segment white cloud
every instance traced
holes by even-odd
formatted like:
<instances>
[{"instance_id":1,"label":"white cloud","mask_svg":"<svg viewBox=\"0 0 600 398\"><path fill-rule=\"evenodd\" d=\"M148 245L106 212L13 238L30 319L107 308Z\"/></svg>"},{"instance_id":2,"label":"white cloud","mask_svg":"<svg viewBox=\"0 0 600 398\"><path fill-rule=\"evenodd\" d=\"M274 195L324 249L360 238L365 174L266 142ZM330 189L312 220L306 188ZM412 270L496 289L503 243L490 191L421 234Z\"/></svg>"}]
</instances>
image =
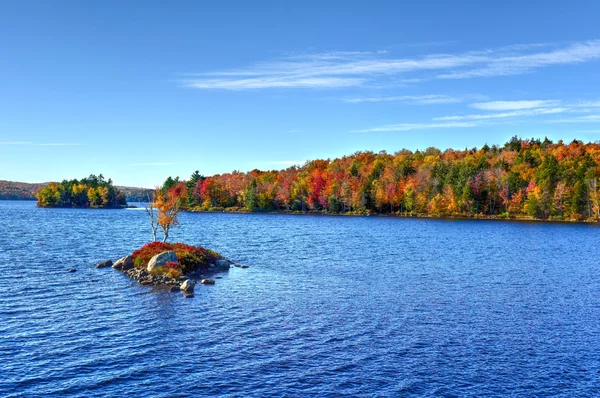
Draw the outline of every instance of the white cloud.
<instances>
[{"instance_id":1,"label":"white cloud","mask_svg":"<svg viewBox=\"0 0 600 398\"><path fill-rule=\"evenodd\" d=\"M540 115L561 113L566 112L570 109L567 108L540 108L538 109L524 110L500 113L484 114L475 114L459 116L453 116L437 117L432 120L441 121L449 121L472 120L479 120L494 119L515 117L526 116L531 116Z\"/></svg>"},{"instance_id":2,"label":"white cloud","mask_svg":"<svg viewBox=\"0 0 600 398\"><path fill-rule=\"evenodd\" d=\"M544 122L549 123L593 123L600 122L600 115L586 115L588 116L583 116L571 118L553 119L547 120Z\"/></svg>"},{"instance_id":3,"label":"white cloud","mask_svg":"<svg viewBox=\"0 0 600 398\"><path fill-rule=\"evenodd\" d=\"M11 141L13 142L0 142L0 145L33 145L33 143L29 142Z\"/></svg>"},{"instance_id":4,"label":"white cloud","mask_svg":"<svg viewBox=\"0 0 600 398\"><path fill-rule=\"evenodd\" d=\"M354 98L342 99L343 102L352 103L377 102L389 102L393 101L409 103L422 105L429 104L454 103L463 101L462 99L445 95L424 95L420 96L398 96L376 97L368 97Z\"/></svg>"},{"instance_id":5,"label":"white cloud","mask_svg":"<svg viewBox=\"0 0 600 398\"><path fill-rule=\"evenodd\" d=\"M556 107L560 105L561 101L555 100L521 100L519 101L494 101L474 103L469 105L471 107L476 109L485 110L498 111L515 110L539 108L550 107Z\"/></svg>"},{"instance_id":6,"label":"white cloud","mask_svg":"<svg viewBox=\"0 0 600 398\"><path fill-rule=\"evenodd\" d=\"M404 131L408 131L426 129L449 128L471 127L475 127L479 125L478 123L474 122L450 122L448 123L409 123L386 125L367 129L357 130L353 131L356 132L362 133L367 132L383 132Z\"/></svg>"},{"instance_id":7,"label":"white cloud","mask_svg":"<svg viewBox=\"0 0 600 398\"><path fill-rule=\"evenodd\" d=\"M516 45L487 50L453 54L432 54L415 58L392 58L389 53L373 52L332 52L316 54L296 54L280 60L260 63L239 70L227 70L188 75L188 79L182 82L185 87L203 89L243 90L275 88L332 88L386 85L398 85L399 81L416 83L421 81L435 79L457 79L481 77L514 75L532 72L536 69L558 65L576 64L600 59L600 40L592 40L541 50L548 44Z\"/></svg>"}]
</instances>

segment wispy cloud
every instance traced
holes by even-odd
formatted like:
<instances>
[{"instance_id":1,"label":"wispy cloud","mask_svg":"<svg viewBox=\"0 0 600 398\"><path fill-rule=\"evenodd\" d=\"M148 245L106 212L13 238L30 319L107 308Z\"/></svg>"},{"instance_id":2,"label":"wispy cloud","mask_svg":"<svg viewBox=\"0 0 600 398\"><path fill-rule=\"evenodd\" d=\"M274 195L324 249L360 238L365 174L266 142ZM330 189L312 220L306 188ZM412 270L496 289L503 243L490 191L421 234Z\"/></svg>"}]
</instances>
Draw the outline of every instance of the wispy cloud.
<instances>
[{"instance_id":1,"label":"wispy cloud","mask_svg":"<svg viewBox=\"0 0 600 398\"><path fill-rule=\"evenodd\" d=\"M432 120L438 121L450 121L473 120L477 120L496 119L516 117L526 116L530 116L561 113L566 112L570 109L566 108L540 108L536 109L513 111L509 112L485 114L476 114L457 116L451 116L437 117Z\"/></svg>"},{"instance_id":2,"label":"wispy cloud","mask_svg":"<svg viewBox=\"0 0 600 398\"><path fill-rule=\"evenodd\" d=\"M147 163L132 163L128 165L130 166L166 166L175 165L175 163L171 162L151 162Z\"/></svg>"},{"instance_id":3,"label":"wispy cloud","mask_svg":"<svg viewBox=\"0 0 600 398\"><path fill-rule=\"evenodd\" d=\"M395 96L373 97L348 98L342 99L343 102L352 103L375 102L401 102L421 105L432 104L453 103L462 102L462 98L453 97L445 95L424 95L420 96Z\"/></svg>"},{"instance_id":4,"label":"wispy cloud","mask_svg":"<svg viewBox=\"0 0 600 398\"><path fill-rule=\"evenodd\" d=\"M12 141L10 142L0 142L0 145L33 145L33 143L29 142Z\"/></svg>"},{"instance_id":5,"label":"wispy cloud","mask_svg":"<svg viewBox=\"0 0 600 398\"><path fill-rule=\"evenodd\" d=\"M582 116L570 118L566 118L556 119L545 120L544 122L549 123L595 123L600 122L600 115L585 115L587 116Z\"/></svg>"},{"instance_id":6,"label":"wispy cloud","mask_svg":"<svg viewBox=\"0 0 600 398\"><path fill-rule=\"evenodd\" d=\"M386 125L377 127L352 131L360 133L377 132L383 132L406 131L426 129L454 128L467 127L475 127L479 125L479 123L473 122L449 122L447 123L407 123Z\"/></svg>"},{"instance_id":7,"label":"wispy cloud","mask_svg":"<svg viewBox=\"0 0 600 398\"><path fill-rule=\"evenodd\" d=\"M189 75L181 82L186 87L202 89L243 90L277 88L335 88L385 85L398 85L399 80L416 83L421 81L435 79L461 79L481 77L502 76L530 73L538 69L553 66L583 63L600 59L600 40L591 40L559 46L545 44L519 45L453 54L434 54L413 58L395 58L386 52L333 52L313 54L295 54L282 59L264 62L240 69L217 71Z\"/></svg>"},{"instance_id":8,"label":"wispy cloud","mask_svg":"<svg viewBox=\"0 0 600 398\"><path fill-rule=\"evenodd\" d=\"M519 101L494 101L474 103L469 105L471 107L476 109L485 110L498 111L517 110L538 108L551 107L556 107L560 105L562 101L554 100L521 100Z\"/></svg>"}]
</instances>

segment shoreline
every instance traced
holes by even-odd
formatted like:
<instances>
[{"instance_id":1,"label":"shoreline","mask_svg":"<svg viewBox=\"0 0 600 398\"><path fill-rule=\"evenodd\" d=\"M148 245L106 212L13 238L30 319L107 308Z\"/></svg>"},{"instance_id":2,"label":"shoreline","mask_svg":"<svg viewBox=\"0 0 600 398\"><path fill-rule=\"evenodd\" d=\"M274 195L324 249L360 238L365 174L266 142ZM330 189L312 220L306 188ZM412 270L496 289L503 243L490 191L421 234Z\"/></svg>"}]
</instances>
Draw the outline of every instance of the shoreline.
<instances>
[{"instance_id":1,"label":"shoreline","mask_svg":"<svg viewBox=\"0 0 600 398\"><path fill-rule=\"evenodd\" d=\"M287 211L283 210L275 211L249 211L245 210L237 211L215 210L182 210L186 213L211 213L240 214L246 214L251 215L255 214L274 215L307 216L340 217L372 217L389 218L412 219L424 219L454 221L495 221L514 222L537 223L574 224L600 225L600 220L575 220L571 219L563 220L558 220L534 218L523 216L506 218L495 215L471 216L436 216L425 214L391 214L387 213L379 214L364 214L342 213L330 213L318 211Z\"/></svg>"}]
</instances>

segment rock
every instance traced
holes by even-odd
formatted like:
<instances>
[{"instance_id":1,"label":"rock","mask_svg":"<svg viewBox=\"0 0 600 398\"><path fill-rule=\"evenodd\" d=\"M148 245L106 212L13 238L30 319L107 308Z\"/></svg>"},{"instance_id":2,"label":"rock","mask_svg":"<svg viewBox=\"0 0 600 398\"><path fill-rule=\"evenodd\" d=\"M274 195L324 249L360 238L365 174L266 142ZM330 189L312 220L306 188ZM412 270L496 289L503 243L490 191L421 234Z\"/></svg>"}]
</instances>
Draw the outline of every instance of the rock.
<instances>
[{"instance_id":1,"label":"rock","mask_svg":"<svg viewBox=\"0 0 600 398\"><path fill-rule=\"evenodd\" d=\"M214 268L219 271L225 271L229 270L230 266L230 262L228 260L222 259L220 259L215 261Z\"/></svg>"},{"instance_id":2,"label":"rock","mask_svg":"<svg viewBox=\"0 0 600 398\"><path fill-rule=\"evenodd\" d=\"M201 284L208 285L214 285L215 283L214 279L206 278L201 280Z\"/></svg>"},{"instance_id":3,"label":"rock","mask_svg":"<svg viewBox=\"0 0 600 398\"><path fill-rule=\"evenodd\" d=\"M193 298L194 296L194 294L190 292L183 292L184 297L187 298Z\"/></svg>"},{"instance_id":4,"label":"rock","mask_svg":"<svg viewBox=\"0 0 600 398\"><path fill-rule=\"evenodd\" d=\"M212 263L209 263L208 266L209 269L212 269L216 267L216 265Z\"/></svg>"},{"instance_id":5,"label":"rock","mask_svg":"<svg viewBox=\"0 0 600 398\"><path fill-rule=\"evenodd\" d=\"M112 268L119 270L125 271L134 268L134 263L133 259L131 255L130 255L123 257L115 262L112 266Z\"/></svg>"},{"instance_id":6,"label":"rock","mask_svg":"<svg viewBox=\"0 0 600 398\"><path fill-rule=\"evenodd\" d=\"M73 273L77 271L76 269L68 269L67 272L69 273Z\"/></svg>"},{"instance_id":7,"label":"rock","mask_svg":"<svg viewBox=\"0 0 600 398\"><path fill-rule=\"evenodd\" d=\"M193 280L189 279L187 279L181 284L180 289L185 292L193 292L195 287L195 283Z\"/></svg>"},{"instance_id":8,"label":"rock","mask_svg":"<svg viewBox=\"0 0 600 398\"><path fill-rule=\"evenodd\" d=\"M101 262L95 265L97 266L94 267L99 268L104 268L111 267L113 264L112 260L106 260L108 261Z\"/></svg>"},{"instance_id":9,"label":"rock","mask_svg":"<svg viewBox=\"0 0 600 398\"><path fill-rule=\"evenodd\" d=\"M250 267L247 265L242 265L240 266L242 269L246 269Z\"/></svg>"},{"instance_id":10,"label":"rock","mask_svg":"<svg viewBox=\"0 0 600 398\"><path fill-rule=\"evenodd\" d=\"M215 265L218 267L222 267L226 266L228 267L230 263L229 262L228 260L220 259L215 261Z\"/></svg>"},{"instance_id":11,"label":"rock","mask_svg":"<svg viewBox=\"0 0 600 398\"><path fill-rule=\"evenodd\" d=\"M173 286L170 288L170 292L179 292L181 290L179 286Z\"/></svg>"},{"instance_id":12,"label":"rock","mask_svg":"<svg viewBox=\"0 0 600 398\"><path fill-rule=\"evenodd\" d=\"M141 279L140 284L146 286L153 285L153 282L150 280L142 280Z\"/></svg>"},{"instance_id":13,"label":"rock","mask_svg":"<svg viewBox=\"0 0 600 398\"><path fill-rule=\"evenodd\" d=\"M221 276L215 276L215 279L220 279L223 277Z\"/></svg>"},{"instance_id":14,"label":"rock","mask_svg":"<svg viewBox=\"0 0 600 398\"><path fill-rule=\"evenodd\" d=\"M240 268L242 267L242 265L237 263L235 263L234 266Z\"/></svg>"},{"instance_id":15,"label":"rock","mask_svg":"<svg viewBox=\"0 0 600 398\"><path fill-rule=\"evenodd\" d=\"M178 262L178 259L174 251L166 251L152 257L148 264L147 269L148 272L154 271L158 268L162 267L168 262Z\"/></svg>"}]
</instances>

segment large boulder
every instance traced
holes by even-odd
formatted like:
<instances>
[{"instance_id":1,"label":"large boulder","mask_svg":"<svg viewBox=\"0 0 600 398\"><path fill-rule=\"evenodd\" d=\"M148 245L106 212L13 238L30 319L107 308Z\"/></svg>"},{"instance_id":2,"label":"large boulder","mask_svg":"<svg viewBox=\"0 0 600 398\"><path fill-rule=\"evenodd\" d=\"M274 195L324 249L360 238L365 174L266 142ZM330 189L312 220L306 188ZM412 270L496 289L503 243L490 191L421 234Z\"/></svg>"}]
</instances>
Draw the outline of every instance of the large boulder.
<instances>
[{"instance_id":1,"label":"large boulder","mask_svg":"<svg viewBox=\"0 0 600 398\"><path fill-rule=\"evenodd\" d=\"M159 268L164 267L165 264L169 262L178 262L178 259L174 251L166 251L152 257L149 262L147 268L147 272L151 272Z\"/></svg>"},{"instance_id":2,"label":"large boulder","mask_svg":"<svg viewBox=\"0 0 600 398\"><path fill-rule=\"evenodd\" d=\"M193 280L189 279L187 279L181 284L180 288L182 291L190 293L194 291L195 286L195 282Z\"/></svg>"},{"instance_id":3,"label":"large boulder","mask_svg":"<svg viewBox=\"0 0 600 398\"><path fill-rule=\"evenodd\" d=\"M113 264L112 260L106 260L108 261L101 262L97 264L96 263L96 268L104 268L111 267Z\"/></svg>"},{"instance_id":4,"label":"large boulder","mask_svg":"<svg viewBox=\"0 0 600 398\"><path fill-rule=\"evenodd\" d=\"M215 271L225 271L229 270L230 266L230 264L229 260L223 259L219 259L214 262L214 267L212 267L208 266L211 268Z\"/></svg>"},{"instance_id":5,"label":"large boulder","mask_svg":"<svg viewBox=\"0 0 600 398\"><path fill-rule=\"evenodd\" d=\"M133 259L131 255L130 255L123 257L115 262L112 266L112 268L119 270L126 271L134 268L134 263Z\"/></svg>"}]
</instances>

